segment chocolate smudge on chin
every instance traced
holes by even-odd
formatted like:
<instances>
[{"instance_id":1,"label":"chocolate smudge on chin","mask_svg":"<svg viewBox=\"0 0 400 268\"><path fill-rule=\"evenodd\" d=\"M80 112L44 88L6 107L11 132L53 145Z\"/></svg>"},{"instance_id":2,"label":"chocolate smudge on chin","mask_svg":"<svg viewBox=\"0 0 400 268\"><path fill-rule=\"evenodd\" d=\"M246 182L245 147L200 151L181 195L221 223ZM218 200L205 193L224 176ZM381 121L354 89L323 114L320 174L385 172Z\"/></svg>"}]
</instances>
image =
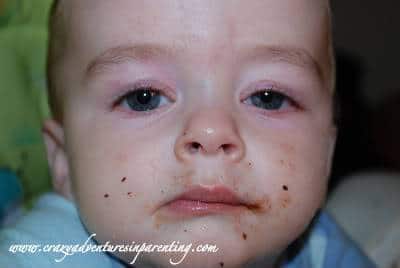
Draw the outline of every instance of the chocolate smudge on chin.
<instances>
[{"instance_id":1,"label":"chocolate smudge on chin","mask_svg":"<svg viewBox=\"0 0 400 268\"><path fill-rule=\"evenodd\" d=\"M265 213L270 211L272 206L271 207L271 203L268 197L265 197L259 200L258 200L252 204L247 204L246 207L250 210L255 213Z\"/></svg>"},{"instance_id":2,"label":"chocolate smudge on chin","mask_svg":"<svg viewBox=\"0 0 400 268\"><path fill-rule=\"evenodd\" d=\"M243 240L247 240L247 234L243 232L242 235Z\"/></svg>"}]
</instances>

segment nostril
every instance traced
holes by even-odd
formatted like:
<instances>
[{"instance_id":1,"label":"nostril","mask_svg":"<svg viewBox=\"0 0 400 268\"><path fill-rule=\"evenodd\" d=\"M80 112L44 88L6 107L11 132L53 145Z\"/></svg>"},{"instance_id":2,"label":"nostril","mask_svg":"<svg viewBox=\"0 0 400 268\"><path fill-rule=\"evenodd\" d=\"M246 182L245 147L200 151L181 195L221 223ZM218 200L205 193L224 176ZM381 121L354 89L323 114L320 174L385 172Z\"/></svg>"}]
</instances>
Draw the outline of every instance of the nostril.
<instances>
[{"instance_id":1,"label":"nostril","mask_svg":"<svg viewBox=\"0 0 400 268\"><path fill-rule=\"evenodd\" d=\"M189 152L194 153L198 151L201 146L201 144L197 142L192 142L186 145L186 146Z\"/></svg>"},{"instance_id":2,"label":"nostril","mask_svg":"<svg viewBox=\"0 0 400 268\"><path fill-rule=\"evenodd\" d=\"M228 154L230 154L235 150L235 146L231 144L224 144L221 146L224 152Z\"/></svg>"},{"instance_id":3,"label":"nostril","mask_svg":"<svg viewBox=\"0 0 400 268\"><path fill-rule=\"evenodd\" d=\"M185 145L186 151L192 154L199 152L202 148L202 144L198 142L190 142ZM219 148L220 150L221 148L226 155L234 154L237 148L235 145L236 144L231 144L225 143L227 144L222 144ZM203 148L203 149L207 149L205 148Z\"/></svg>"},{"instance_id":4,"label":"nostril","mask_svg":"<svg viewBox=\"0 0 400 268\"><path fill-rule=\"evenodd\" d=\"M192 145L193 148L198 149L199 149L201 145L199 145L201 144L197 142L193 142Z\"/></svg>"}]
</instances>

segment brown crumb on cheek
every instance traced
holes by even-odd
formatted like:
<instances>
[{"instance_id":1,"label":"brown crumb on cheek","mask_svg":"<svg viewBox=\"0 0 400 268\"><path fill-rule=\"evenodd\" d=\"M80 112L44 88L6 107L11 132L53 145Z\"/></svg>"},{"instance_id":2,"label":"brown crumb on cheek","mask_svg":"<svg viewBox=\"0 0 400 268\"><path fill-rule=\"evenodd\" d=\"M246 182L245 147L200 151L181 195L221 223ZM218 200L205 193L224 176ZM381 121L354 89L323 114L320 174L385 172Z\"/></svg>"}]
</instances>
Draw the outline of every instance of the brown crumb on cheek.
<instances>
[{"instance_id":1,"label":"brown crumb on cheek","mask_svg":"<svg viewBox=\"0 0 400 268\"><path fill-rule=\"evenodd\" d=\"M220 267L224 267L224 262L221 262L219 263Z\"/></svg>"},{"instance_id":2,"label":"brown crumb on cheek","mask_svg":"<svg viewBox=\"0 0 400 268\"><path fill-rule=\"evenodd\" d=\"M282 208L287 208L290 204L292 202L291 198L289 194L286 194L282 196L281 195L280 202Z\"/></svg>"},{"instance_id":3,"label":"brown crumb on cheek","mask_svg":"<svg viewBox=\"0 0 400 268\"><path fill-rule=\"evenodd\" d=\"M282 187L284 191L288 191L288 186L287 185L283 185Z\"/></svg>"},{"instance_id":4,"label":"brown crumb on cheek","mask_svg":"<svg viewBox=\"0 0 400 268\"><path fill-rule=\"evenodd\" d=\"M289 199L284 199L282 202L282 206L283 208L287 208L290 202L289 203Z\"/></svg>"},{"instance_id":5,"label":"brown crumb on cheek","mask_svg":"<svg viewBox=\"0 0 400 268\"><path fill-rule=\"evenodd\" d=\"M121 180L121 182L125 182L127 178L125 177L124 176Z\"/></svg>"},{"instance_id":6,"label":"brown crumb on cheek","mask_svg":"<svg viewBox=\"0 0 400 268\"><path fill-rule=\"evenodd\" d=\"M105 195L104 193L104 198L108 198L109 196L110 195L106 193Z\"/></svg>"},{"instance_id":7,"label":"brown crumb on cheek","mask_svg":"<svg viewBox=\"0 0 400 268\"><path fill-rule=\"evenodd\" d=\"M187 229L184 229L184 232L187 232Z\"/></svg>"},{"instance_id":8,"label":"brown crumb on cheek","mask_svg":"<svg viewBox=\"0 0 400 268\"><path fill-rule=\"evenodd\" d=\"M247 234L243 232L242 235L243 240L247 240Z\"/></svg>"},{"instance_id":9,"label":"brown crumb on cheek","mask_svg":"<svg viewBox=\"0 0 400 268\"><path fill-rule=\"evenodd\" d=\"M282 159L280 160L279 161L280 165L281 165L292 172L295 172L296 170L295 164L294 163L290 161L286 161Z\"/></svg>"},{"instance_id":10,"label":"brown crumb on cheek","mask_svg":"<svg viewBox=\"0 0 400 268\"><path fill-rule=\"evenodd\" d=\"M285 144L281 144L280 146L283 151L287 154L290 154L294 152L295 151L295 147L294 146L290 144L284 143Z\"/></svg>"},{"instance_id":11,"label":"brown crumb on cheek","mask_svg":"<svg viewBox=\"0 0 400 268\"><path fill-rule=\"evenodd\" d=\"M129 197L133 197L134 196L132 192L128 192L127 194Z\"/></svg>"}]
</instances>

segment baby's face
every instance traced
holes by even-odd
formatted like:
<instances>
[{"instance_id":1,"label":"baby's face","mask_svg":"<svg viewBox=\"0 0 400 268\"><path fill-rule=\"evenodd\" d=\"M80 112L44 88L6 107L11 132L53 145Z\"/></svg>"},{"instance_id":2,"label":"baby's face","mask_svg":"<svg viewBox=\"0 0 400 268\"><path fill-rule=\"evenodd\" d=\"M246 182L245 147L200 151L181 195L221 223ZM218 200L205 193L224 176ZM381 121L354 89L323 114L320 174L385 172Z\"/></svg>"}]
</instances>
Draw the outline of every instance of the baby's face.
<instances>
[{"instance_id":1,"label":"baby's face","mask_svg":"<svg viewBox=\"0 0 400 268\"><path fill-rule=\"evenodd\" d=\"M240 266L260 258L267 264L273 263L282 251L303 232L324 199L335 135L332 119L332 96L329 63L329 36L326 3L321 0L229 0L224 1L200 0L137 1L133 0L88 0L84 1L64 1L65 14L67 18L68 39L62 65L65 149L68 156L73 195L88 231L96 234L99 242L110 241L117 244L143 243L168 244L176 240L183 244L214 244L220 249L213 254L189 253L181 265L188 267L224 267ZM168 265L171 255L142 253L135 264ZM118 255L130 263L136 253Z\"/></svg>"}]
</instances>

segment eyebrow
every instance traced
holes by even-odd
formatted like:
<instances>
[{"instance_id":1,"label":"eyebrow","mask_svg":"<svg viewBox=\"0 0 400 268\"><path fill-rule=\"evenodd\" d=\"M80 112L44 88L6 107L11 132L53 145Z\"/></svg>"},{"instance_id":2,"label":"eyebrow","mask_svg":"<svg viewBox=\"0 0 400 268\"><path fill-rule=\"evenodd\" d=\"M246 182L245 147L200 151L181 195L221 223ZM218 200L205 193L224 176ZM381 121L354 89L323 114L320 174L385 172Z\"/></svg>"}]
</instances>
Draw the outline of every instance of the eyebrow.
<instances>
[{"instance_id":1,"label":"eyebrow","mask_svg":"<svg viewBox=\"0 0 400 268\"><path fill-rule=\"evenodd\" d=\"M104 71L111 66L120 64L131 61L139 61L146 62L158 58L158 59L163 58L167 59L171 57L178 52L176 48L175 49L158 45L150 44L142 43L144 44L127 45L123 45L111 48L106 50L89 63L86 69L86 77L89 78Z\"/></svg>"},{"instance_id":2,"label":"eyebrow","mask_svg":"<svg viewBox=\"0 0 400 268\"><path fill-rule=\"evenodd\" d=\"M299 47L287 46L281 46L277 45L273 46L267 45L258 45L248 50L244 54L243 59L247 59L249 61L258 61L277 62L281 62L286 63L297 66L304 69L307 69L313 72L319 79L323 80L323 68L315 58L305 49Z\"/></svg>"},{"instance_id":3,"label":"eyebrow","mask_svg":"<svg viewBox=\"0 0 400 268\"><path fill-rule=\"evenodd\" d=\"M89 63L86 69L86 78L88 79L95 75L106 71L109 67L131 61L138 61L145 62L150 61L153 59L169 59L175 57L181 49L177 47L171 47L148 43L140 43L132 45L123 45L111 48L106 50ZM316 74L319 79L323 80L323 70L321 66L311 55L307 50L302 48L289 46L271 45L261 44L263 45L257 45L245 50L240 60L253 61L282 62L286 63L310 70Z\"/></svg>"}]
</instances>

